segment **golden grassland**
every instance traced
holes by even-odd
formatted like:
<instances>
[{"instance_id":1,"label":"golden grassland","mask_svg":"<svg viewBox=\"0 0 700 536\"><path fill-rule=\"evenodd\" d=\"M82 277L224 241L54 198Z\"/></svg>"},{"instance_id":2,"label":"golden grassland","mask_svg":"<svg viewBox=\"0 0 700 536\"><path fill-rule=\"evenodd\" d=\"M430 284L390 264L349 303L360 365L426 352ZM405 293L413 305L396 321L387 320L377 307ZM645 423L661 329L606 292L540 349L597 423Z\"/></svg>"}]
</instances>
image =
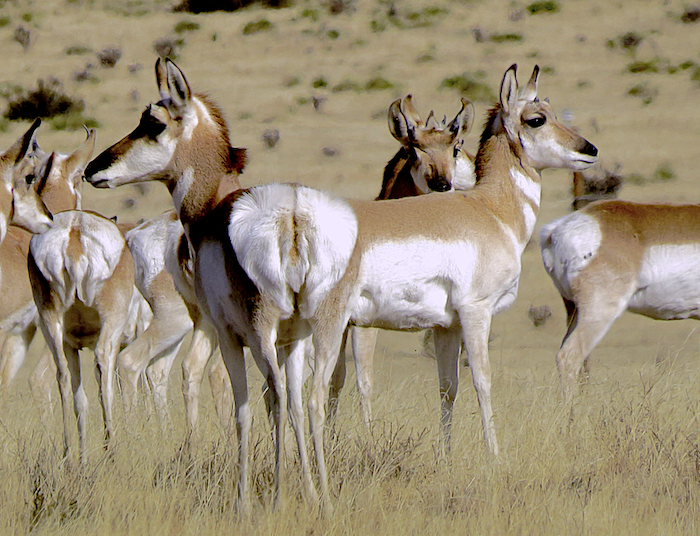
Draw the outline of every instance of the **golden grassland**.
<instances>
[{"instance_id":1,"label":"golden grassland","mask_svg":"<svg viewBox=\"0 0 700 536\"><path fill-rule=\"evenodd\" d=\"M664 323L624 314L593 354L591 382L577 401L572 417L561 401L553 359L564 331L564 312L558 294L543 271L536 239L524 253L520 295L513 308L495 318L490 346L496 426L502 453L497 465L484 452L479 413L468 371L464 366L454 425L453 452L445 461L437 453L439 403L435 362L420 355L420 336L383 332L377 352L376 423L365 431L349 377L329 458L336 515L325 520L301 501L293 447L289 444L286 504L277 511L271 509L272 446L262 402L256 399L254 482L257 498L250 521L235 517L235 444L218 429L209 399L205 399L201 443L194 452L182 452L184 429L178 374L173 373L171 420L162 429L149 411L129 420L118 411L115 447L106 455L99 442L101 425L94 382L88 381L90 451L85 469L73 471L62 464L60 415L43 424L25 383L33 362L28 363L0 408L0 534L507 534L695 534L700 531L699 368L700 335L691 321ZM84 118L98 121L98 151L133 129L144 106L158 97L153 77L154 41L167 37L177 44L178 63L195 91L206 91L225 111L234 145L248 148L250 163L242 178L245 185L290 179L351 197L370 199L378 193L383 167L398 147L386 130L386 112L392 100L413 92L419 111L455 116L459 107L459 91L440 88L446 80L471 80L495 94L504 70L515 61L526 78L535 63L541 65L540 96L549 96L555 109L579 128L609 162L619 162L628 178L621 197L642 201L696 202L700 151L700 25L681 21L687 3L674 0L561 0L559 12L530 15L527 2L473 0L397 1L391 17L388 1L356 2L340 15L330 15L326 2L298 0L293 7L272 11L255 5L235 13L196 15L169 12L174 2L151 0L0 0L1 95L55 76L67 93L85 100ZM172 205L164 188L149 185L106 191L85 190L84 206L130 222L154 216ZM539 226L569 211L571 178L564 172L545 172ZM48 121L38 134L44 150L72 151L84 135ZM538 329L526 318L529 305L549 305L554 317ZM0 147L7 147L27 125L0 120ZM474 152L488 101L476 99L477 125L466 144ZM122 56L113 68L99 67L98 51L119 48ZM264 149L262 133L277 128L281 141L275 149ZM19 25L30 31L31 41L26 50L12 37ZM251 391L257 396L260 376L251 368ZM95 65L84 82L74 79L89 63ZM623 39L631 33L642 39L636 47ZM315 111L313 97L323 101Z\"/></svg>"}]
</instances>

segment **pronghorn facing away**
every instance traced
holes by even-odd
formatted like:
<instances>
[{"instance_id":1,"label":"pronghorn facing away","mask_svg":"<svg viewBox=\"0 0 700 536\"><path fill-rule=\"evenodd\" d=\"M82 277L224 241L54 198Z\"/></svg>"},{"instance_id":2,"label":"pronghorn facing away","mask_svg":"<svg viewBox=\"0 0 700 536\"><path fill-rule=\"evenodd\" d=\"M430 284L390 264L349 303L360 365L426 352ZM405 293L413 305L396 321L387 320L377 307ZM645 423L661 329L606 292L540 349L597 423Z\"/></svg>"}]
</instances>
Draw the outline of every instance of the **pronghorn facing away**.
<instances>
[{"instance_id":1,"label":"pronghorn facing away","mask_svg":"<svg viewBox=\"0 0 700 536\"><path fill-rule=\"evenodd\" d=\"M442 422L446 448L449 444L452 410L458 387L458 361L461 340L465 345L481 410L484 435L489 449L495 456L498 452L490 398L491 376L488 354L488 337L492 316L510 306L516 297L521 267L521 255L533 232L540 202L541 184L540 170L551 167L583 169L596 162L597 150L588 141L558 122L548 102L537 100L538 67L525 87L518 89L515 64L504 74L499 103L490 113L476 158L477 185L469 192L436 194L382 202L351 202L359 226L356 246L344 276L316 308L311 318L316 364L309 404L311 427L323 492L328 493L323 446L324 402L345 325L374 326L397 330L413 330L434 327L442 404Z\"/></svg>"},{"instance_id":2,"label":"pronghorn facing away","mask_svg":"<svg viewBox=\"0 0 700 536\"><path fill-rule=\"evenodd\" d=\"M6 390L24 361L28 347L34 337L38 324L38 317L27 270L27 255L32 234L18 227L11 226L8 230L6 239L0 246L0 273L4 274L0 282L0 295L4 296L0 303L0 328L6 335L0 359L0 388ZM67 155L55 153L46 156L36 145L34 151L44 162L37 162L29 172L37 177L34 188L50 211L54 213L79 207L82 173L92 154L95 141L95 130L90 129L86 141L72 153ZM55 381L49 377L51 364L50 353L44 352L30 379L33 387L41 391L42 395L50 395L50 387L45 380Z\"/></svg>"},{"instance_id":3,"label":"pronghorn facing away","mask_svg":"<svg viewBox=\"0 0 700 536\"><path fill-rule=\"evenodd\" d=\"M94 213L70 210L55 214L53 227L46 232L34 236L31 241L28 262L30 279L44 337L53 355L58 370L57 377L63 412L65 452L70 461L74 449L72 415L73 410L78 420L80 460L85 460L86 436L87 398L83 388L78 351L85 346L94 350L102 406L106 441L113 435L112 416L114 368L123 333L131 315L130 306L134 292L133 261L122 234L113 222Z\"/></svg>"},{"instance_id":4,"label":"pronghorn facing away","mask_svg":"<svg viewBox=\"0 0 700 536\"><path fill-rule=\"evenodd\" d=\"M578 375L587 375L589 355L618 317L626 310L656 319L667 320L692 318L700 319L700 276L697 268L700 263L700 205L641 204L622 201L603 201L558 219L542 228L540 238L544 266L562 296L567 312L567 331L555 360L567 399L576 394Z\"/></svg>"},{"instance_id":5,"label":"pronghorn facing away","mask_svg":"<svg viewBox=\"0 0 700 536\"><path fill-rule=\"evenodd\" d=\"M281 307L272 296L260 296L254 284L240 266L232 246L233 237L243 241L257 237L256 244L263 246L270 226L252 222L257 231L248 236L249 226L232 224L230 238L228 231L232 204L239 200L247 202L251 196L237 192L240 154L230 146L227 128L217 108L202 96L192 94L184 75L173 62L156 62L156 76L161 99L147 108L135 130L92 161L86 170L86 177L94 186L107 187L139 181L160 180L166 183L188 239L184 249L192 248L197 299L203 311L216 328L223 356L233 388L236 423L239 439L239 505L243 510L249 507L248 475L251 417L242 345L249 346L259 368L274 389L278 404L276 434L276 470L277 498L281 497L284 456L284 433L287 409L287 396L283 360L278 361L275 342L290 342L293 346L289 361L291 375L301 374L298 357L303 346L298 341L308 335L308 324L293 322L298 319L291 302L285 301L288 290L283 284L276 295L284 302ZM333 225L318 226L308 204L320 203L330 207L338 203L313 190L293 187L271 188L267 201L273 203L281 197L295 204L305 204L310 215L308 231L327 237L326 228L332 229ZM305 445L300 393L290 393L291 418L299 447L305 490L313 498L317 496L312 480ZM337 266L327 261L322 265L313 267L317 285L330 285L340 274ZM296 286L305 273L292 268L303 258L294 256L284 258L291 263L288 273ZM240 214L253 216L259 212L248 203ZM346 258L353 247L346 235L343 240ZM309 279L306 283L307 292L314 298L314 287ZM328 238L322 246L335 249L334 240ZM258 275L276 280L276 273ZM329 208L327 215L337 219L335 213ZM279 326L279 319L293 318ZM288 247L295 241L288 241L279 246ZM287 228L294 222L288 221L283 225ZM347 208L347 218L354 218Z\"/></svg>"},{"instance_id":6,"label":"pronghorn facing away","mask_svg":"<svg viewBox=\"0 0 700 536\"><path fill-rule=\"evenodd\" d=\"M431 111L425 123L413 105L412 94L392 102L388 112L388 124L390 132L403 145L385 167L382 188L376 200L396 199L455 189L463 190L472 189L476 181L474 162L475 158L463 149L464 137L471 129L474 119L474 108L471 102L462 98L460 111L448 125L446 118L439 123ZM329 394L329 418L333 416L337 407L339 393L344 385L346 372L344 355L347 339L351 339L356 371L356 380L365 424L369 425L372 419L371 402L373 386L373 355L376 347L377 329L352 327L344 335L339 358L334 371Z\"/></svg>"}]
</instances>

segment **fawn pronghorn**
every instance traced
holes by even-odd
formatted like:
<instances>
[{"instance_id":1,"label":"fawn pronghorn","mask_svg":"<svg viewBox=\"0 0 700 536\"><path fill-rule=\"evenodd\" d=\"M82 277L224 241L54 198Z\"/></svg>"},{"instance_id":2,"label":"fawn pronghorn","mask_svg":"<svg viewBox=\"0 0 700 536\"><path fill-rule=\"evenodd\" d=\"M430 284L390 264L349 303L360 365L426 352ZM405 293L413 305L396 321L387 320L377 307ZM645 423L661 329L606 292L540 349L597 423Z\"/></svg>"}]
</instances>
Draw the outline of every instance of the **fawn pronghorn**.
<instances>
[{"instance_id":1,"label":"fawn pronghorn","mask_svg":"<svg viewBox=\"0 0 700 536\"><path fill-rule=\"evenodd\" d=\"M474 157L463 149L464 137L471 129L475 114L473 104L463 98L460 110L450 124L445 118L441 123L436 120L432 111L424 123L413 104L412 95L408 94L405 98L394 101L389 108L388 117L389 131L403 145L385 167L382 188L376 200L395 199L454 189L464 190L473 188L475 181ZM372 421L371 402L373 386L373 358L377 337L377 329L352 327L344 335L339 358L330 384L329 401L329 416L335 412L339 393L344 384L346 371L344 357L347 338L351 338L356 370L356 379L365 425ZM405 123L406 129L398 128Z\"/></svg>"},{"instance_id":2,"label":"fawn pronghorn","mask_svg":"<svg viewBox=\"0 0 700 536\"><path fill-rule=\"evenodd\" d=\"M32 233L12 225L8 230L6 239L0 246L0 271L4 276L0 282L0 295L4 296L0 304L0 329L6 334L0 359L0 386L6 390L24 361L28 347L36 333L38 318L27 271L27 256ZM80 205L80 186L83 170L91 158L95 140L95 130L90 130L84 143L70 155L54 153L46 155L35 145L34 152L41 161L31 171L37 178L33 187L51 213L74 209ZM47 380L53 382L50 369L52 365L50 353L45 350L29 381L44 395L50 394L50 385L45 384Z\"/></svg>"},{"instance_id":3,"label":"fawn pronghorn","mask_svg":"<svg viewBox=\"0 0 700 536\"><path fill-rule=\"evenodd\" d=\"M593 203L578 211L558 219L543 227L540 234L540 244L545 268L563 298L567 314L567 331L555 359L565 395L569 401L576 392L579 375L584 379L588 374L588 361L590 354L620 315L626 310L655 319L668 320L692 318L700 319L700 277L697 273L697 264L700 260L700 205L643 204L614 200Z\"/></svg>"},{"instance_id":4,"label":"fawn pronghorn","mask_svg":"<svg viewBox=\"0 0 700 536\"><path fill-rule=\"evenodd\" d=\"M250 196L241 194L237 176L241 169L241 152L230 146L227 127L218 109L204 97L192 94L184 75L173 62L156 62L156 75L161 101L148 106L135 130L93 160L86 169L86 179L97 187L111 187L136 181L157 180L165 182L170 191L187 238L177 249L182 255L177 264L185 263L191 249L194 254L194 284L199 305L216 329L223 357L233 387L236 425L239 438L239 504L243 510L249 507L248 475L251 420L243 346L248 346L259 368L274 390L274 397L278 402L276 410L276 497L281 497L284 456L284 432L287 410L287 391L283 361L288 352L292 375L302 374L298 363L303 361L303 338L308 337L308 324L296 322L298 315L279 327L279 318L294 313L294 307L288 302L281 311L271 298L261 296L239 264L231 243L235 234L236 240L260 237L260 232L247 235L251 225L261 230L269 227L262 222L250 222L257 212L239 212L245 221L232 224L232 238L227 231L232 204L239 200L247 202ZM306 492L315 497L305 445L300 393L290 393L291 419L298 442ZM326 263L314 272L320 285L330 285L339 275L333 263ZM330 205L333 201L314 190L299 188L302 194ZM284 187L282 192L273 192L270 201L290 193L289 201L295 202L296 188ZM292 344L291 351L285 348L280 352L282 359L278 360L275 342ZM342 237L346 257L352 247L349 237ZM313 287L307 283L308 292L312 293ZM294 257L293 264L302 260ZM319 232L326 236L322 226Z\"/></svg>"},{"instance_id":5,"label":"fawn pronghorn","mask_svg":"<svg viewBox=\"0 0 700 536\"><path fill-rule=\"evenodd\" d=\"M52 228L31 238L27 263L34 299L38 311L42 332L56 364L58 385L61 398L64 427L64 445L66 457L71 460L74 447L71 413L75 412L78 423L80 461L84 462L86 451L87 398L84 391L78 351L85 346L94 350L106 440L113 435L112 412L115 362L125 330L136 313L130 309L140 305L135 296L133 259L120 230L112 221L94 213L75 210L67 210L54 215Z\"/></svg>"}]
</instances>

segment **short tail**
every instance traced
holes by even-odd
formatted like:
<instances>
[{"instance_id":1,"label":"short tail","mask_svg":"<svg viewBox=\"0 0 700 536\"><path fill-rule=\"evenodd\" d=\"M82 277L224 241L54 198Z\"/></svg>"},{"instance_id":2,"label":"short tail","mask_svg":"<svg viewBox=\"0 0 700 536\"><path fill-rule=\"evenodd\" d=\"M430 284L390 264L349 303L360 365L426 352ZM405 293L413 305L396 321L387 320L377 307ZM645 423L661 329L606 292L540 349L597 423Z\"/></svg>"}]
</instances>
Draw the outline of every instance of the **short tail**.
<instances>
[{"instance_id":1,"label":"short tail","mask_svg":"<svg viewBox=\"0 0 700 536\"><path fill-rule=\"evenodd\" d=\"M260 292L272 298L280 309L284 317L290 317L296 306L304 319L312 316L318 305L343 276L355 246L357 235L357 221L354 212L346 202L314 189L294 184L270 184L251 188L234 203L229 226L229 237L239 262Z\"/></svg>"}]
</instances>

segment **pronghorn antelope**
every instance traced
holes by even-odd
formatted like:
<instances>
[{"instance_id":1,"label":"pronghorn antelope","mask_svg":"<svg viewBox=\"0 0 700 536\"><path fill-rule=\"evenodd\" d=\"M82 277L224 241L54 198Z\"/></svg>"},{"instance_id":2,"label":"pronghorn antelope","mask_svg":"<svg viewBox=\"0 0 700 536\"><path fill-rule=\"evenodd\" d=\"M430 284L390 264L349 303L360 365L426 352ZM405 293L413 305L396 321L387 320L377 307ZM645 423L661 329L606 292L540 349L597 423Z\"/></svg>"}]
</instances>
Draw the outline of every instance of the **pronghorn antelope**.
<instances>
[{"instance_id":1,"label":"pronghorn antelope","mask_svg":"<svg viewBox=\"0 0 700 536\"><path fill-rule=\"evenodd\" d=\"M359 226L356 245L344 275L310 316L316 361L309 406L312 433L324 495L327 489L323 443L324 403L343 331L347 324L402 330L434 328L440 384L444 446L448 449L453 406L458 386L458 362L461 339L466 348L481 412L485 439L489 450L496 456L498 452L490 395L491 375L488 354L488 337L492 316L510 306L516 297L521 266L521 255L533 232L540 201L542 169L553 167L581 170L596 162L597 150L588 141L558 122L548 102L537 99L538 67L525 87L518 88L515 64L504 75L500 92L500 103L492 109L482 136L476 162L477 186L466 193L445 193L381 202L351 202Z\"/></svg>"},{"instance_id":2,"label":"pronghorn antelope","mask_svg":"<svg viewBox=\"0 0 700 536\"><path fill-rule=\"evenodd\" d=\"M182 267L176 264L173 268L176 281L166 268L166 258L176 258L184 231L174 211L170 211L143 223L126 233L127 243L134 259L136 285L149 303L153 312L153 319L144 333L118 355L118 365L122 381L122 392L126 406L134 410L136 403L136 392L139 378L145 374L153 394L156 407L164 423L167 413L167 388L169 374L174 360L186 335L195 327L190 348L183 362L183 390L187 420L187 437L191 438L197 429L199 394L199 389L206 364L212 360L209 372L209 378L218 416L225 430L230 427L231 400L228 374L219 355L211 359L218 344L212 328L202 324L202 318L187 273L182 273Z\"/></svg>"},{"instance_id":3,"label":"pronghorn antelope","mask_svg":"<svg viewBox=\"0 0 700 536\"><path fill-rule=\"evenodd\" d=\"M113 435L112 414L114 368L123 334L132 314L130 307L134 301L134 267L132 258L121 232L112 221L92 212L70 210L55 214L52 228L41 234L37 234L31 239L28 260L30 279L44 337L55 361L64 422L64 443L66 458L72 458L74 432L70 422L74 411L78 421L80 461L84 462L86 451L87 398L83 388L78 351L85 346L94 350L105 431L106 442Z\"/></svg>"},{"instance_id":4,"label":"pronghorn antelope","mask_svg":"<svg viewBox=\"0 0 700 536\"><path fill-rule=\"evenodd\" d=\"M391 103L388 114L388 126L393 137L401 143L401 147L385 167L382 188L376 200L396 199L421 195L435 191L442 192L453 189L465 190L473 188L476 180L474 165L475 158L463 148L464 137L471 129L475 116L473 104L465 99L461 100L461 110L448 125L446 118L439 123L431 110L426 121L422 121L410 94ZM373 386L373 358L377 337L377 329L352 327L343 336L340 353L330 386L329 399L329 416L335 414L339 393L344 385L346 371L344 358L347 339L351 338L356 370L356 379L365 425L372 421L371 402ZM407 128L399 128L405 124Z\"/></svg>"},{"instance_id":5,"label":"pronghorn antelope","mask_svg":"<svg viewBox=\"0 0 700 536\"><path fill-rule=\"evenodd\" d=\"M38 318L27 271L27 255L32 234L18 227L11 226L8 230L6 239L0 246L0 271L4 276L0 281L0 295L4 296L0 304L0 328L6 335L0 359L0 386L6 390L24 361L28 347L34 337L38 324ZM83 171L92 156L95 140L95 130L90 129L85 142L70 155L54 153L45 156L36 145L34 151L43 162L37 162L33 168L26 170L37 177L34 188L51 213L74 209L80 205L80 184ZM42 396L50 395L50 384L46 384L47 379L52 382L50 370L52 365L50 353L44 352L30 379L33 387L41 391Z\"/></svg>"},{"instance_id":6,"label":"pronghorn antelope","mask_svg":"<svg viewBox=\"0 0 700 536\"><path fill-rule=\"evenodd\" d=\"M588 361L590 354L620 315L626 310L655 319L668 320L692 318L700 319L700 277L697 273L697 266L700 261L700 205L643 204L613 200L594 203L579 211L558 219L541 228L540 243L545 268L562 296L567 312L567 331L556 357L557 366L566 397L570 399L576 393L578 377L588 375Z\"/></svg>"},{"instance_id":7,"label":"pronghorn antelope","mask_svg":"<svg viewBox=\"0 0 700 536\"><path fill-rule=\"evenodd\" d=\"M97 187L111 187L136 181L157 180L165 181L188 240L177 250L184 254L193 252L195 287L200 307L216 330L233 389L236 423L239 439L239 505L244 510L249 507L248 475L251 417L243 352L244 344L249 347L258 366L271 385L278 403L276 413L276 497L281 497L284 456L284 426L287 410L287 391L283 361L289 350L289 375L300 375L304 344L298 341L308 335L308 325L278 326L278 319L295 312L289 303L281 311L270 298L262 296L238 263L227 232L231 205L239 199L247 202L248 196L239 192L238 175L243 154L230 146L227 127L217 108L202 96L192 94L184 75L173 62L156 62L156 76L161 100L147 108L135 130L96 158L86 169L86 179ZM305 490L313 498L317 495L311 477L304 437L301 393L290 392L291 418L299 447ZM318 284L329 285L339 275L333 264L327 263L315 271ZM249 230L248 225L233 223L232 232L241 240ZM331 200L313 190L299 188L303 193L331 204ZM292 344L292 348L280 352L282 358L279 362L275 342ZM285 187L283 194L295 195L295 188ZM345 250L352 249L347 237L343 237ZM268 228L262 222L254 222L254 227ZM260 234L251 232L251 239ZM298 383L291 382L290 390ZM307 283L308 293L313 288Z\"/></svg>"}]
</instances>

